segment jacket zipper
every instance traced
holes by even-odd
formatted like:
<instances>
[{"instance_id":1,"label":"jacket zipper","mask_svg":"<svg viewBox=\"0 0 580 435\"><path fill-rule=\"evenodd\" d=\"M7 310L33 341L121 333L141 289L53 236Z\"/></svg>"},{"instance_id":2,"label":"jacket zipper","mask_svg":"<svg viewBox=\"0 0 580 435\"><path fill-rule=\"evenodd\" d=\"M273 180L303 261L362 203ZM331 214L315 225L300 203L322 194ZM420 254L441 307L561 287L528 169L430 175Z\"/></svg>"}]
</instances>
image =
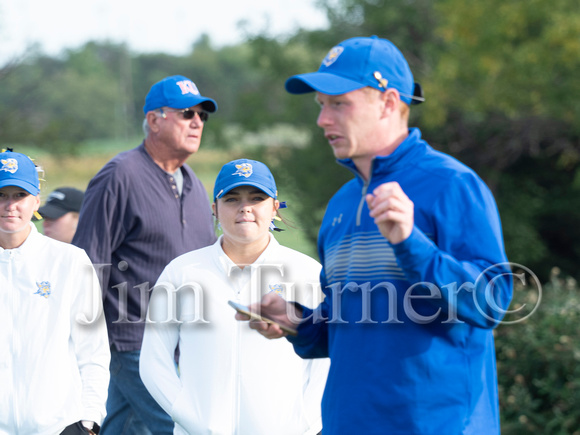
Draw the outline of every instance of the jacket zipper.
<instances>
[{"instance_id":1,"label":"jacket zipper","mask_svg":"<svg viewBox=\"0 0 580 435\"><path fill-rule=\"evenodd\" d=\"M235 381L234 402L233 406L234 408L234 429L233 433L236 435L239 433L240 425L240 381L241 383L240 374L240 369L239 356L241 344L241 328L240 326L241 322L236 322L236 347L235 345L236 352L234 358Z\"/></svg>"},{"instance_id":2,"label":"jacket zipper","mask_svg":"<svg viewBox=\"0 0 580 435\"><path fill-rule=\"evenodd\" d=\"M365 180L363 185L362 192L362 196L357 210L356 221L356 225L357 227L361 225L361 221L362 211L365 201L365 198L369 184L369 180Z\"/></svg>"},{"instance_id":3,"label":"jacket zipper","mask_svg":"<svg viewBox=\"0 0 580 435\"><path fill-rule=\"evenodd\" d=\"M240 426L240 385L241 381L240 364L241 340L241 326L242 322L235 322L235 340L234 347L235 351L233 357L234 384L233 401L232 405L233 429L232 434L235 435L239 434ZM240 303L240 288L237 289L236 301Z\"/></svg>"},{"instance_id":4,"label":"jacket zipper","mask_svg":"<svg viewBox=\"0 0 580 435\"><path fill-rule=\"evenodd\" d=\"M356 221L356 225L357 227L361 225L362 210L365 202L366 202L365 197L372 178L372 175L376 159L374 157L371 162L371 166L368 180L364 180L358 171L355 171L358 175L363 181L363 186L361 194L361 199L357 210Z\"/></svg>"},{"instance_id":5,"label":"jacket zipper","mask_svg":"<svg viewBox=\"0 0 580 435\"><path fill-rule=\"evenodd\" d=\"M19 336L17 330L15 327L15 318L14 313L16 313L17 307L19 305L19 292L14 288L13 277L13 258L14 254L11 250L9 253L8 266L8 274L9 290L12 297L12 306L10 307L12 312L12 335L11 364L11 369L13 374L12 379L12 388L14 400L12 404L14 424L17 431L19 430L20 426L20 410L18 406L19 400L18 389L18 385L16 381L19 377L16 372L18 365L15 360L18 358L17 353L19 346Z\"/></svg>"}]
</instances>

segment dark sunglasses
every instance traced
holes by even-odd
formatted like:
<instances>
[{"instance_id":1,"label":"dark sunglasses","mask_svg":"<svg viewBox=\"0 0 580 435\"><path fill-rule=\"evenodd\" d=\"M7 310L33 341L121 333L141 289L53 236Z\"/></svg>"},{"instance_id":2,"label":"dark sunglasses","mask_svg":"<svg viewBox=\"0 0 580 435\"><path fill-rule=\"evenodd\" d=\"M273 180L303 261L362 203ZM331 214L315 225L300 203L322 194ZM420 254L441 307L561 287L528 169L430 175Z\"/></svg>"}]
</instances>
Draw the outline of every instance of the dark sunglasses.
<instances>
[{"instance_id":1,"label":"dark sunglasses","mask_svg":"<svg viewBox=\"0 0 580 435\"><path fill-rule=\"evenodd\" d=\"M197 113L201 121L205 123L209 118L209 113L205 111L197 111L189 109L178 110L169 108L167 109L159 109L163 117L166 118L164 111L180 113L184 120L190 120L194 118Z\"/></svg>"}]
</instances>

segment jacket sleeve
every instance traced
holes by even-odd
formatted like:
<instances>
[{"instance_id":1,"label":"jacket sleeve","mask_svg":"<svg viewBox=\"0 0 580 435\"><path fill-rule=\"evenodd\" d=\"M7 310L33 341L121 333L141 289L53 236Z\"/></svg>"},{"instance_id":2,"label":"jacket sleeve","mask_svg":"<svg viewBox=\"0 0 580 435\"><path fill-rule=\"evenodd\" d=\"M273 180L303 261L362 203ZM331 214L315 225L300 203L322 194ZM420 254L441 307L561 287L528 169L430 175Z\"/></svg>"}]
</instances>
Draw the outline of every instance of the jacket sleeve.
<instances>
[{"instance_id":1,"label":"jacket sleeve","mask_svg":"<svg viewBox=\"0 0 580 435\"><path fill-rule=\"evenodd\" d=\"M97 276L91 263L86 254L79 251L84 261L71 265L71 272L76 274L74 282L79 284L72 303L71 318L71 341L76 357L82 385L81 397L83 412L81 419L95 422L100 425L106 414L105 405L108 393L110 353L106 327L102 306L101 290Z\"/></svg>"},{"instance_id":2,"label":"jacket sleeve","mask_svg":"<svg viewBox=\"0 0 580 435\"><path fill-rule=\"evenodd\" d=\"M320 358L312 359L308 358L303 360L303 403L304 415L308 422L308 429L304 435L316 435L322 430L321 407L321 402L327 379L330 362L330 358ZM319 281L320 277L321 267L320 263L308 257L304 257L300 256L296 261L293 267L298 269L299 280L292 280L300 283L299 287L301 290L297 292L295 300L305 309L315 307L322 301L325 296L321 290Z\"/></svg>"},{"instance_id":3,"label":"jacket sleeve","mask_svg":"<svg viewBox=\"0 0 580 435\"><path fill-rule=\"evenodd\" d=\"M505 255L500 219L493 196L485 184L475 175L469 173L455 178L435 204L435 209L430 212L435 234L432 241L416 224L409 239L393 246L397 261L404 271L412 287L416 285L417 295L421 294L419 287L432 286L430 295L451 322L465 322L473 326L484 328L494 328L502 319L512 299L512 273Z\"/></svg>"},{"instance_id":4,"label":"jacket sleeve","mask_svg":"<svg viewBox=\"0 0 580 435\"><path fill-rule=\"evenodd\" d=\"M322 424L320 408L321 401L325 387L330 363L330 358L305 359L303 362L305 374L304 379L304 408L309 424L309 429L308 434L318 434L322 428Z\"/></svg>"},{"instance_id":5,"label":"jacket sleeve","mask_svg":"<svg viewBox=\"0 0 580 435\"><path fill-rule=\"evenodd\" d=\"M332 295L328 290L325 275L323 267L319 275L320 284L324 297L323 301L316 307L312 307L312 304L305 301L296 304L303 310L303 321L298 328L298 337L287 336L288 341L293 344L295 352L302 358L325 358L329 356L328 351L328 326L327 322ZM322 253L319 253L321 259L323 259Z\"/></svg>"},{"instance_id":6,"label":"jacket sleeve","mask_svg":"<svg viewBox=\"0 0 580 435\"><path fill-rule=\"evenodd\" d=\"M140 375L144 384L151 395L168 414L172 415L173 406L182 388L181 381L177 373L174 356L179 339L180 327L176 321L167 321L168 305L169 296L174 292L174 285L164 279L163 273L152 291L140 355Z\"/></svg>"}]
</instances>

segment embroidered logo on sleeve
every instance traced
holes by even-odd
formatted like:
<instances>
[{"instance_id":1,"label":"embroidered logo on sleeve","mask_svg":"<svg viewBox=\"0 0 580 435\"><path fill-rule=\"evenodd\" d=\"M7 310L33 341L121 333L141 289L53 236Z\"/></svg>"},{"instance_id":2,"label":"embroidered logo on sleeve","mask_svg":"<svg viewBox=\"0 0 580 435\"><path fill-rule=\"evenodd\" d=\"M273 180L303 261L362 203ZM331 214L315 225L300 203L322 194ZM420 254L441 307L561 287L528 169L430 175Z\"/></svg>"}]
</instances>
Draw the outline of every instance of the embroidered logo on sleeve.
<instances>
[{"instance_id":1,"label":"embroidered logo on sleeve","mask_svg":"<svg viewBox=\"0 0 580 435\"><path fill-rule=\"evenodd\" d=\"M43 281L39 283L38 282L36 283L37 287L37 291L33 294L38 294L43 297L46 298L50 297L51 291L51 286L49 282L47 281Z\"/></svg>"},{"instance_id":2,"label":"embroidered logo on sleeve","mask_svg":"<svg viewBox=\"0 0 580 435\"><path fill-rule=\"evenodd\" d=\"M269 286L270 292L274 292L278 294L279 296L284 297L284 288L282 284L270 284Z\"/></svg>"}]
</instances>

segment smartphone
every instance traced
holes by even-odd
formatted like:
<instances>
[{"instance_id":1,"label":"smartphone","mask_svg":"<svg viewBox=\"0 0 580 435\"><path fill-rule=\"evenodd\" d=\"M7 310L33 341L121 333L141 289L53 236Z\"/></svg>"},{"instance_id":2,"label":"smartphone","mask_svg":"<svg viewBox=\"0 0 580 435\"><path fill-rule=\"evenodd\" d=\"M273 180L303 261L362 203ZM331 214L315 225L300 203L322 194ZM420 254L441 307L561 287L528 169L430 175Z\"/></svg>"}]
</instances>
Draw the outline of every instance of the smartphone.
<instances>
[{"instance_id":1,"label":"smartphone","mask_svg":"<svg viewBox=\"0 0 580 435\"><path fill-rule=\"evenodd\" d=\"M245 315L249 316L250 318L263 321L267 323L279 326L282 330L290 335L295 336L298 334L296 330L282 325L268 318L262 316L250 311L248 307L233 301L229 300L228 303L231 306L238 312Z\"/></svg>"}]
</instances>

